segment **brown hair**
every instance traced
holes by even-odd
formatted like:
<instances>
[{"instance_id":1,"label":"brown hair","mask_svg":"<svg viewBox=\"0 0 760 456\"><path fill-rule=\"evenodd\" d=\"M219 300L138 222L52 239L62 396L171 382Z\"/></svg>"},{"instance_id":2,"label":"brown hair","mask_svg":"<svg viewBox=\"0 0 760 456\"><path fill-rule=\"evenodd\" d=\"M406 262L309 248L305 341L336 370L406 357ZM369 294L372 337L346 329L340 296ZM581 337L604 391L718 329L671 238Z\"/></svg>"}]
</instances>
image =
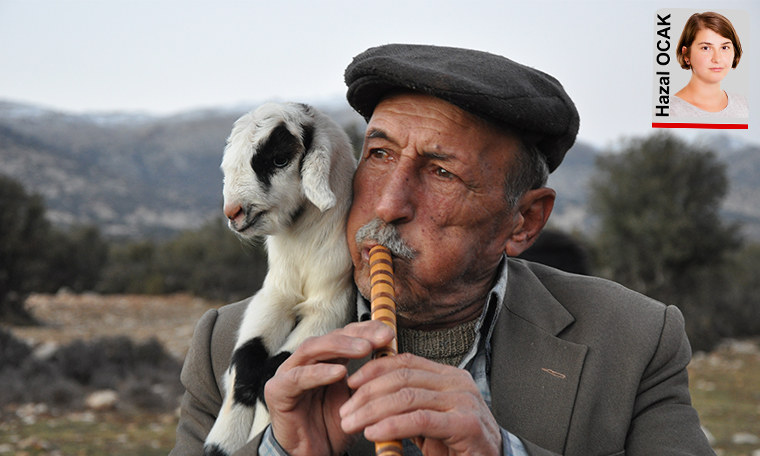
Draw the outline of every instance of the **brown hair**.
<instances>
[{"instance_id":1,"label":"brown hair","mask_svg":"<svg viewBox=\"0 0 760 456\"><path fill-rule=\"evenodd\" d=\"M686 63L684 59L690 57L691 46L696 39L696 35L700 30L707 29L711 30L719 35L728 39L732 42L734 49L734 55L732 68L736 68L740 60L742 52L739 38L733 26L729 20L720 14L713 12L707 12L703 13L695 13L687 20L677 46L676 53L677 60L683 69L691 69L691 65ZM682 52L683 47L688 47L685 56Z\"/></svg>"}]
</instances>

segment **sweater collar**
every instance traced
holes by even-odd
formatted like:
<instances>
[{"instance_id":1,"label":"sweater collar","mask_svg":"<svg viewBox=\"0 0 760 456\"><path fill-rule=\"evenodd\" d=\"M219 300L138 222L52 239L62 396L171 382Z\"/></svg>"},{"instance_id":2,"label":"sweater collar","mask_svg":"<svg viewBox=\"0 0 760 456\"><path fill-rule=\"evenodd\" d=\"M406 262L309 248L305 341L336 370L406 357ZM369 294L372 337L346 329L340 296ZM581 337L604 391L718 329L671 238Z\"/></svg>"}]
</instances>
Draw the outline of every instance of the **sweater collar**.
<instances>
[{"instance_id":1,"label":"sweater collar","mask_svg":"<svg viewBox=\"0 0 760 456\"><path fill-rule=\"evenodd\" d=\"M503 256L502 260L497 270L496 282L490 291L483 310L475 325L475 331L476 335L475 340L471 347L460 363L458 367L464 367L474 358L480 348L484 346L488 346L499 314L503 306L507 291L508 271L506 254ZM371 318L370 307L370 303L359 293L357 293L357 309L358 321L366 321Z\"/></svg>"}]
</instances>

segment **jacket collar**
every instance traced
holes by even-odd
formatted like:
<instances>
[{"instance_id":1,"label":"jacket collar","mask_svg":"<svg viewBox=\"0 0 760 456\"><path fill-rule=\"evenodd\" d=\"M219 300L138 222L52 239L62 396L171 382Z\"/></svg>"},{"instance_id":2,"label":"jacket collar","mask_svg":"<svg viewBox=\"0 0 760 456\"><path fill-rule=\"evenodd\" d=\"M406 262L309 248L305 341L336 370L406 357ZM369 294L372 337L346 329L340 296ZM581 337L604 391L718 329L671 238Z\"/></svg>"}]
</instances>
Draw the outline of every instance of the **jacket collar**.
<instances>
[{"instance_id":1,"label":"jacket collar","mask_svg":"<svg viewBox=\"0 0 760 456\"><path fill-rule=\"evenodd\" d=\"M557 336L575 321L574 317L557 301L542 282L543 275L558 274L558 271L517 260L509 259L509 276L505 306L496 324L492 341L492 362L491 379L492 411L499 425L508 431L555 453L562 453L566 443L575 400L587 350L586 346L563 340Z\"/></svg>"},{"instance_id":2,"label":"jacket collar","mask_svg":"<svg viewBox=\"0 0 760 456\"><path fill-rule=\"evenodd\" d=\"M553 336L557 335L564 329L575 321L574 317L564 308L544 286L539 277L541 273L530 269L523 260L508 259L508 282L506 292L505 304L511 313L540 328Z\"/></svg>"}]
</instances>

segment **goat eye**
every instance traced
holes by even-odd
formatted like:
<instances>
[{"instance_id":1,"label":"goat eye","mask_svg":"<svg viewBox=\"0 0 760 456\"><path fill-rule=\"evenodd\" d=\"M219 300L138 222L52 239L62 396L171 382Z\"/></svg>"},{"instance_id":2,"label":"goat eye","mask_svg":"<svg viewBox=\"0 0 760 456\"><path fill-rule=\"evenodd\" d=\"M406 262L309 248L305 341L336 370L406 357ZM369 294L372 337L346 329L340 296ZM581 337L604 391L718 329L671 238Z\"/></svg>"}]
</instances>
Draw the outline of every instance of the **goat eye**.
<instances>
[{"instance_id":1,"label":"goat eye","mask_svg":"<svg viewBox=\"0 0 760 456\"><path fill-rule=\"evenodd\" d=\"M273 162L274 166L280 168L282 168L288 165L289 161L286 157L274 157Z\"/></svg>"}]
</instances>

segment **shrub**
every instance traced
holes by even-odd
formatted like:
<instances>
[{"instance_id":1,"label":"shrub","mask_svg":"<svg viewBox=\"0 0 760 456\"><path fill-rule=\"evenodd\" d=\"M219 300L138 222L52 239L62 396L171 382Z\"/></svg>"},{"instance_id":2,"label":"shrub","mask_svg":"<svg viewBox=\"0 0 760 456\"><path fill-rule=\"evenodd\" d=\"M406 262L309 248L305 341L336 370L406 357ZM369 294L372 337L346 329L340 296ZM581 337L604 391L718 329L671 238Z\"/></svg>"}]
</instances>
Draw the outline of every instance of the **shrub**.
<instances>
[{"instance_id":1,"label":"shrub","mask_svg":"<svg viewBox=\"0 0 760 456\"><path fill-rule=\"evenodd\" d=\"M0 405L30 403L43 403L62 408L81 408L87 394L102 389L111 389L118 392L120 399L118 407L169 411L177 407L179 398L184 390L179 380L181 363L166 352L162 345L155 339L137 344L127 337L102 338L89 341L78 340L60 348L47 361L36 358L30 348L7 331L0 329L0 385Z\"/></svg>"}]
</instances>

